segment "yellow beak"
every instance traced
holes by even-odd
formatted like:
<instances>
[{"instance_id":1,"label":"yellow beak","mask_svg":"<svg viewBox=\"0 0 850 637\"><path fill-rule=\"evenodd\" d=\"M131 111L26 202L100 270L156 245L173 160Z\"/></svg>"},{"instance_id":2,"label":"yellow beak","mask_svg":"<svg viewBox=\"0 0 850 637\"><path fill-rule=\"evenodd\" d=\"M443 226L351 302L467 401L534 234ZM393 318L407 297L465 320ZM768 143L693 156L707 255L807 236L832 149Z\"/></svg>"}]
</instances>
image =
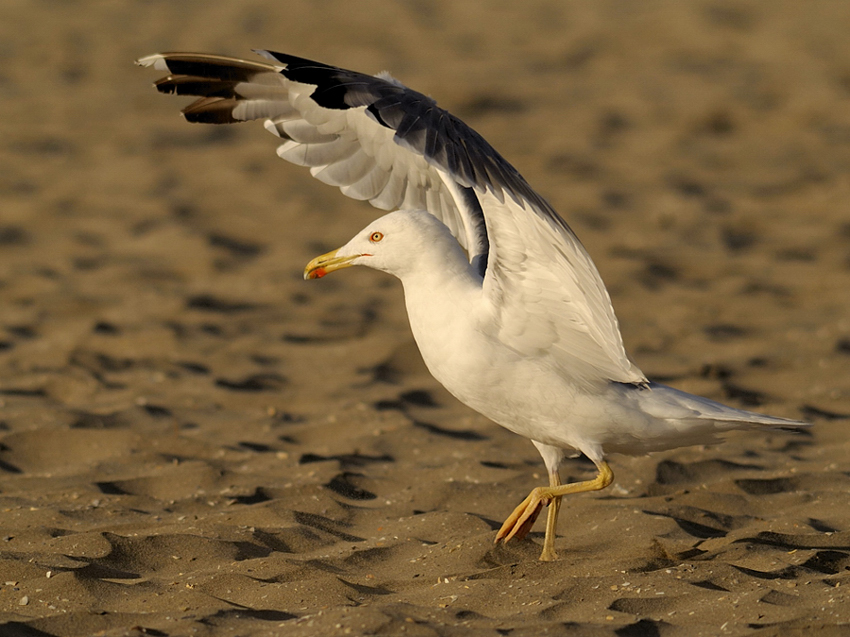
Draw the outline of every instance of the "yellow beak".
<instances>
[{"instance_id":1,"label":"yellow beak","mask_svg":"<svg viewBox=\"0 0 850 637\"><path fill-rule=\"evenodd\" d=\"M352 262L362 255L356 255L341 257L336 256L338 250L335 250L319 256L310 261L305 268L304 273L304 279L314 279L323 277L330 272L352 266Z\"/></svg>"}]
</instances>

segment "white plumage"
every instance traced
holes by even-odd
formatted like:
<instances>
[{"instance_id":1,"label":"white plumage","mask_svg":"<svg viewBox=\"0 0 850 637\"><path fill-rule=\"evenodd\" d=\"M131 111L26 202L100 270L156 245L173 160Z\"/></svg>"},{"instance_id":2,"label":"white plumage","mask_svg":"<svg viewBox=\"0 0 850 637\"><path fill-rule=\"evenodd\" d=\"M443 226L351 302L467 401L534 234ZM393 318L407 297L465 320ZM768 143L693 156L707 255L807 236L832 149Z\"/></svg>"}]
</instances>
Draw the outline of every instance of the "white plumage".
<instances>
[{"instance_id":1,"label":"white plumage","mask_svg":"<svg viewBox=\"0 0 850 637\"><path fill-rule=\"evenodd\" d=\"M310 279L350 265L365 265L394 274L402 281L412 330L428 369L458 399L498 423L534 442L549 470L550 486L536 488L505 522L496 540L526 536L543 505L551 502L541 560L554 559L555 525L562 495L604 488L614 477L604 458L607 453L638 453L712 441L719 432L749 425L803 426L807 423L746 412L649 381L627 356L608 293L589 255L566 223L484 139L429 98L407 88L385 74L374 77L279 53L258 52L272 62L267 64L204 54L170 53L144 57L137 63L171 73L155 84L160 91L200 97L183 111L188 121L222 123L263 119L268 130L284 140L277 155L295 164L308 167L313 176L351 196L392 212L376 220L340 249L312 260L304 274ZM600 470L594 480L561 486L557 468L567 453L582 451Z\"/></svg>"}]
</instances>

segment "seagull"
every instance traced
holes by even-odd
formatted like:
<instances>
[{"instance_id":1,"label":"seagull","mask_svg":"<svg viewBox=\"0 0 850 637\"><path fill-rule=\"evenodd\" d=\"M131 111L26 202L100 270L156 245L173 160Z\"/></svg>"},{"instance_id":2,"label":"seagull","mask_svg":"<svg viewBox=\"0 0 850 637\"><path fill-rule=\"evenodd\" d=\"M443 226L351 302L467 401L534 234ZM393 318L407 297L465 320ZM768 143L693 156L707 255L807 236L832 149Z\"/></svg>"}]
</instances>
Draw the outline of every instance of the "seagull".
<instances>
[{"instance_id":1,"label":"seagull","mask_svg":"<svg viewBox=\"0 0 850 637\"><path fill-rule=\"evenodd\" d=\"M502 524L495 541L521 539L529 533L544 505L549 507L540 561L555 561L556 524L563 495L601 490L613 483L613 473L606 460L611 453L632 455L716 441L718 434L734 429L761 426L795 428L809 423L740 410L648 380L626 353L610 297L589 254L566 222L484 138L427 96L408 88L385 72L372 76L281 53L257 50L267 63L200 53L160 53L141 58L136 64L169 73L154 84L158 92L197 97L181 111L188 122L225 124L261 119L266 129L282 140L276 154L291 163L308 167L312 176L341 190L343 194L390 212L374 221L338 250L316 257L305 267L304 278L316 279L343 268L361 264L400 278L412 333L430 373L457 399L496 423L532 441L548 470L548 485L535 487ZM583 453L598 469L593 479L562 485L558 468L565 457Z\"/></svg>"}]
</instances>

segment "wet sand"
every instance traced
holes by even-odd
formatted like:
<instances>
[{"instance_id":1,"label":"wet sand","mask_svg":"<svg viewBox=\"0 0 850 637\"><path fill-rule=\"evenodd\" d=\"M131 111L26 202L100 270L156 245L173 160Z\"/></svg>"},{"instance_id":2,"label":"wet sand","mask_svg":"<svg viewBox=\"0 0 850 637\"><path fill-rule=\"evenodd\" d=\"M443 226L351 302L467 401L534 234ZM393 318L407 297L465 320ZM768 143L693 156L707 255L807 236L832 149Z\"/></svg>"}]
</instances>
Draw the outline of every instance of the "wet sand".
<instances>
[{"instance_id":1,"label":"wet sand","mask_svg":"<svg viewBox=\"0 0 850 637\"><path fill-rule=\"evenodd\" d=\"M0 633L11 636L162 635L760 635L845 635L850 621L850 213L850 4L822 2L531 3L366 2L53 3L22 0L0 9L0 122ZM307 259L342 244L377 214L275 157L274 140L260 126L192 127L177 115L182 100L159 95L150 87L157 74L131 65L136 57L162 50L197 50L249 57L251 47L276 49L372 73L386 69L475 126L562 213L588 247L609 287L631 355L649 377L738 406L815 422L806 433L760 432L733 435L722 445L611 459L616 484L603 493L573 497L562 507L558 563L538 563L543 523L527 540L494 547L495 528L546 472L533 446L458 404L428 375L411 340L398 283L381 273L354 269L311 283L300 278ZM587 479L593 466L577 458L563 466L564 479Z\"/></svg>"}]
</instances>

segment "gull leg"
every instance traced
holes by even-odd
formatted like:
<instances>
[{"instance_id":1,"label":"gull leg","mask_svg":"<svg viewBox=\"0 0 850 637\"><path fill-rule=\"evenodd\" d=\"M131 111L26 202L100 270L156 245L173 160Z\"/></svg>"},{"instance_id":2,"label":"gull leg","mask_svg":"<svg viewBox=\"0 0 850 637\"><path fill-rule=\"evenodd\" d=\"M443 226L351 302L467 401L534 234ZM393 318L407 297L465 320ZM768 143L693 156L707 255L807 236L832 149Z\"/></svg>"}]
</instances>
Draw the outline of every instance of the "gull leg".
<instances>
[{"instance_id":1,"label":"gull leg","mask_svg":"<svg viewBox=\"0 0 850 637\"><path fill-rule=\"evenodd\" d=\"M513 531L510 537L522 539L530 532L544 504L548 504L548 500L544 500L537 503L532 503L533 491L514 511L502 527L497 535L496 542L503 538L509 531ZM550 477L550 486L560 485L560 477L557 472L565 454L564 449L531 439L531 441L541 455ZM524 518L518 526L516 524L520 516ZM533 508L523 517L523 514L529 507ZM553 473L555 477L556 482L553 482ZM554 542L554 534L551 541ZM549 524L547 521L547 529Z\"/></svg>"},{"instance_id":2,"label":"gull leg","mask_svg":"<svg viewBox=\"0 0 850 637\"><path fill-rule=\"evenodd\" d=\"M529 532L543 505L558 500L565 495L600 490L610 485L613 480L613 473L607 463L602 459L595 461L598 471L597 476L591 480L562 485L543 487L536 487L511 514L502 526L496 536L496 543L503 538L506 542L515 537L521 539ZM547 533L544 542L544 550L541 556L542 560L553 559L554 530L558 511L557 504L550 512L547 522ZM551 552L547 552L547 542L550 546ZM550 537L550 527L549 520L551 520L551 540Z\"/></svg>"},{"instance_id":3,"label":"gull leg","mask_svg":"<svg viewBox=\"0 0 850 637\"><path fill-rule=\"evenodd\" d=\"M554 496L548 506L547 518L543 549L539 561L556 561L558 558L555 548L556 528L558 518L561 504L562 496ZM561 485L559 471L557 469L549 472L549 483L551 489Z\"/></svg>"}]
</instances>

